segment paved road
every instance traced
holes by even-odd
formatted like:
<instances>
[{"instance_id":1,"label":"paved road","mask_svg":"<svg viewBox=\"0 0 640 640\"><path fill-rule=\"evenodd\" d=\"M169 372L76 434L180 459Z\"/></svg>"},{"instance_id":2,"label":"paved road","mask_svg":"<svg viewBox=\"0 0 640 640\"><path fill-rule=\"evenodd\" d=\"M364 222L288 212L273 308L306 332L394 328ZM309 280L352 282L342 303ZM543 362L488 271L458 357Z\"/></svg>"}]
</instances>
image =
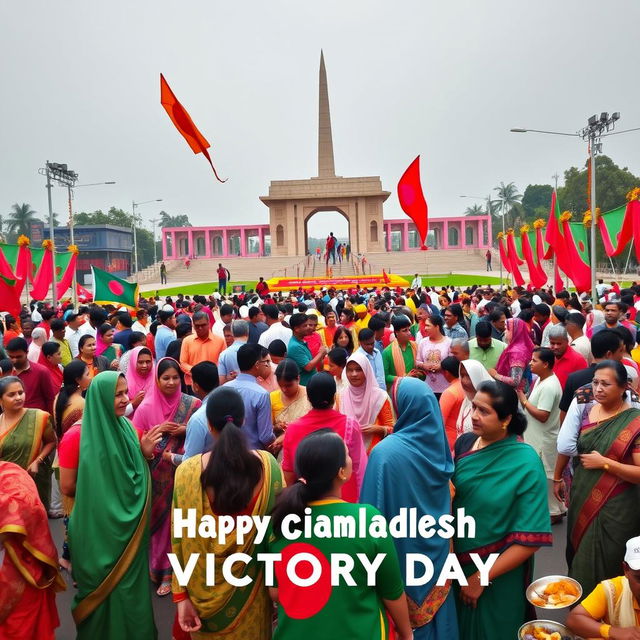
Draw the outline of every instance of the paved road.
<instances>
[{"instance_id":1,"label":"paved road","mask_svg":"<svg viewBox=\"0 0 640 640\"><path fill-rule=\"evenodd\" d=\"M564 556L566 533L566 518L562 524L553 526L554 542L553 547L543 549L536 555L535 578L552 574L566 574L566 565ZM70 611L71 604L75 591L69 580L69 576L65 573L64 575L68 583L68 590L58 595L57 601L61 625L56 636L58 640L73 640L75 636L75 628ZM171 640L171 630L173 622L175 609L170 596L158 598L153 591L152 595L156 624L159 632L158 636L159 640ZM49 520L55 541L59 548L63 537L63 529L62 520ZM567 610L557 611L540 611L540 618L564 621Z\"/></svg>"}]
</instances>

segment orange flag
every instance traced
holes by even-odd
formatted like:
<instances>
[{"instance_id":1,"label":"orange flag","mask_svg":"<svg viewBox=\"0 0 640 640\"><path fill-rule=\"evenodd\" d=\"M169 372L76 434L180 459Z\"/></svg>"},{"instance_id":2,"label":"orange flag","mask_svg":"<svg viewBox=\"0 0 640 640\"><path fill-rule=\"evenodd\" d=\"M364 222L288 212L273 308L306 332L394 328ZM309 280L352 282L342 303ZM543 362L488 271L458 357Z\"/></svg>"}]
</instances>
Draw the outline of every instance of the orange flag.
<instances>
[{"instance_id":1,"label":"orange flag","mask_svg":"<svg viewBox=\"0 0 640 640\"><path fill-rule=\"evenodd\" d=\"M212 162L208 149L211 146L204 136L198 130L188 113L177 99L162 74L160 74L161 94L161 103L175 126L185 139L194 153L202 153L208 160L213 170L215 177L221 182L227 181L220 179Z\"/></svg>"}]
</instances>

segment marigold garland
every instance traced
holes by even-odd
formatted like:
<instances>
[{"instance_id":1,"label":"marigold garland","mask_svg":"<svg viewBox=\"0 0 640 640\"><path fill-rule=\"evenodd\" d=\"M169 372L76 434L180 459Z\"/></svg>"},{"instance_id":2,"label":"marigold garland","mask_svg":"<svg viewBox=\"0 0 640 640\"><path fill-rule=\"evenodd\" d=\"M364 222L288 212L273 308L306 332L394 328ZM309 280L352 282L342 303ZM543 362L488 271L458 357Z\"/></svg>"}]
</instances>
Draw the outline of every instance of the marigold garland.
<instances>
[{"instance_id":1,"label":"marigold garland","mask_svg":"<svg viewBox=\"0 0 640 640\"><path fill-rule=\"evenodd\" d=\"M51 239L46 239L42 241L42 247L46 250L52 251L53 245L53 241L52 243Z\"/></svg>"},{"instance_id":2,"label":"marigold garland","mask_svg":"<svg viewBox=\"0 0 640 640\"><path fill-rule=\"evenodd\" d=\"M525 224L520 227L520 232L522 236L530 231L530 226L527 224Z\"/></svg>"},{"instance_id":3,"label":"marigold garland","mask_svg":"<svg viewBox=\"0 0 640 640\"><path fill-rule=\"evenodd\" d=\"M540 229L545 227L546 226L546 222L544 219L540 218L536 220L535 220L533 224L534 228L536 229Z\"/></svg>"},{"instance_id":4,"label":"marigold garland","mask_svg":"<svg viewBox=\"0 0 640 640\"><path fill-rule=\"evenodd\" d=\"M514 235L514 231L513 228L508 228L506 233L508 234L506 235Z\"/></svg>"},{"instance_id":5,"label":"marigold garland","mask_svg":"<svg viewBox=\"0 0 640 640\"><path fill-rule=\"evenodd\" d=\"M30 244L30 239L25 235L23 234L19 236L17 240L17 244L21 247L23 246L27 246L27 248Z\"/></svg>"},{"instance_id":6,"label":"marigold garland","mask_svg":"<svg viewBox=\"0 0 640 640\"><path fill-rule=\"evenodd\" d=\"M563 222L568 222L570 221L572 217L572 213L568 211L564 211L560 216L560 222L565 223Z\"/></svg>"},{"instance_id":7,"label":"marigold garland","mask_svg":"<svg viewBox=\"0 0 640 640\"><path fill-rule=\"evenodd\" d=\"M504 232L500 231L497 235L498 240L502 240L504 237Z\"/></svg>"},{"instance_id":8,"label":"marigold garland","mask_svg":"<svg viewBox=\"0 0 640 640\"><path fill-rule=\"evenodd\" d=\"M632 202L630 201L640 200L640 187L636 187L627 193L626 197L627 201Z\"/></svg>"},{"instance_id":9,"label":"marigold garland","mask_svg":"<svg viewBox=\"0 0 640 640\"><path fill-rule=\"evenodd\" d=\"M583 219L582 222L584 226L589 227L591 226L592 221L592 217L591 210L587 210L583 215ZM601 216L601 210L600 208L596 208L596 219L598 222Z\"/></svg>"},{"instance_id":10,"label":"marigold garland","mask_svg":"<svg viewBox=\"0 0 640 640\"><path fill-rule=\"evenodd\" d=\"M67 250L77 255L79 254L79 250L78 246L74 244L70 244L67 248Z\"/></svg>"}]
</instances>

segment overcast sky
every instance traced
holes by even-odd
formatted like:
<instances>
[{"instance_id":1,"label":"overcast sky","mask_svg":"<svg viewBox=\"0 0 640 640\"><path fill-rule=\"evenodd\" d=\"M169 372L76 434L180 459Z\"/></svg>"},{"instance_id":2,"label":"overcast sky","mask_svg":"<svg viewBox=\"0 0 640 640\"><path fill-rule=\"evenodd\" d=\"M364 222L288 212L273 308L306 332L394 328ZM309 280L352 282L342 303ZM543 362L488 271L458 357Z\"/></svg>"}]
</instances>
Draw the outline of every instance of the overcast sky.
<instances>
[{"instance_id":1,"label":"overcast sky","mask_svg":"<svg viewBox=\"0 0 640 640\"><path fill-rule=\"evenodd\" d=\"M114 0L98 3L85 0L4 2L0 5L0 67L2 74L0 109L0 213L6 214L14 202L27 202L44 217L47 206L44 178L37 174L46 161L66 163L80 174L80 184L115 179L117 185L77 189L75 210L108 209L111 204L130 211L132 200L164 199L138 209L147 222L162 208L172 214L187 213L194 225L268 222L267 209L259 200L273 179L302 179L317 175L318 66L321 47L324 51L329 85L336 173L343 176L381 175L383 188L393 193L385 205L385 218L402 216L394 191L399 176L418 153L422 155L422 181L431 216L459 216L472 201L459 198L461 194L484 196L499 183L514 181L522 193L528 183L552 183L552 174L585 162L586 145L579 139L508 132L511 126L576 132L593 112L621 111L618 130L640 126L637 32L640 4L637 0L600 1L588 0L458 0L454 1L294 0L223 2L216 0ZM217 183L205 159L192 153L159 104L159 72L164 75L211 145L214 162L226 184ZM640 175L640 132L605 139L604 151L619 164ZM54 211L66 212L65 190L54 189Z\"/></svg>"}]
</instances>

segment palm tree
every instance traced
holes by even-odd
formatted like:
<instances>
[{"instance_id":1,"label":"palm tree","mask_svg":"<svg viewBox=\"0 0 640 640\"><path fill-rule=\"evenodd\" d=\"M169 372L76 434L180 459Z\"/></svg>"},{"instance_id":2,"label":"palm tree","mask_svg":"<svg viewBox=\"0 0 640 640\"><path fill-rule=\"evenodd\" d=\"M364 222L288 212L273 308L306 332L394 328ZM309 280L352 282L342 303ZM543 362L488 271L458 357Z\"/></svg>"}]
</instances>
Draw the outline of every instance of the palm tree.
<instances>
[{"instance_id":1,"label":"palm tree","mask_svg":"<svg viewBox=\"0 0 640 640\"><path fill-rule=\"evenodd\" d=\"M480 216L485 215L485 210L480 204L475 204L466 208L465 212L465 216Z\"/></svg>"},{"instance_id":2,"label":"palm tree","mask_svg":"<svg viewBox=\"0 0 640 640\"><path fill-rule=\"evenodd\" d=\"M502 181L499 187L493 189L498 192L498 201L504 225L505 215L517 204L519 204L522 199L522 195L518 193L517 188L513 182L506 184L506 186Z\"/></svg>"},{"instance_id":3,"label":"palm tree","mask_svg":"<svg viewBox=\"0 0 640 640\"><path fill-rule=\"evenodd\" d=\"M7 225L7 231L13 235L17 236L22 235L30 235L31 229L31 225L35 220L35 215L37 212L32 209L29 204L25 203L22 204L14 203L8 216Z\"/></svg>"}]
</instances>

